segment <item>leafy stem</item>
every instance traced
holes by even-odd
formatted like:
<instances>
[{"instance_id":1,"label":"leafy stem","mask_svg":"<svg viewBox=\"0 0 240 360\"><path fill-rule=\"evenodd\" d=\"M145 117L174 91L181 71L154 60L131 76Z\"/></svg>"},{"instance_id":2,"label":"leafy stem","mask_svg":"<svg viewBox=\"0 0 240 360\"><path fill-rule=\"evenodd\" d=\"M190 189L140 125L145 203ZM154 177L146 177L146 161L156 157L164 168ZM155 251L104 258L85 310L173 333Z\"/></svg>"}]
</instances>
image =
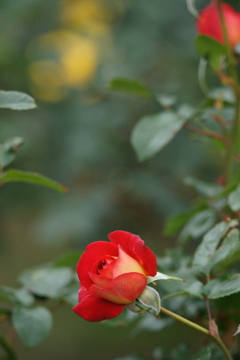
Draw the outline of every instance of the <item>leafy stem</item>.
<instances>
[{"instance_id":1,"label":"leafy stem","mask_svg":"<svg viewBox=\"0 0 240 360\"><path fill-rule=\"evenodd\" d=\"M231 76L237 83L237 74L235 66L235 62L234 57L229 40L228 35L227 29L224 17L224 15L222 7L222 0L216 0L221 27L223 34L224 43L226 47L227 53L227 57L229 64L229 71L231 75Z\"/></svg>"},{"instance_id":2,"label":"leafy stem","mask_svg":"<svg viewBox=\"0 0 240 360\"><path fill-rule=\"evenodd\" d=\"M240 97L238 79L237 71L236 71L234 55L229 41L226 24L225 22L224 15L222 7L222 0L216 0L221 26L222 31L223 33L224 43L226 47L227 51L227 57L229 65L229 73L232 80L227 84L233 87L232 88L234 92L236 101L235 104L235 114L234 121L232 129L230 136L230 145L227 152L226 161L226 174L227 184L231 181L233 169L234 157L235 150L237 149L237 142L239 137L240 115ZM223 80L222 74L219 74L221 80Z\"/></svg>"},{"instance_id":3,"label":"leafy stem","mask_svg":"<svg viewBox=\"0 0 240 360\"><path fill-rule=\"evenodd\" d=\"M0 337L0 344L8 356L9 360L17 360L17 358L13 350L6 340L1 336Z\"/></svg>"},{"instance_id":4,"label":"leafy stem","mask_svg":"<svg viewBox=\"0 0 240 360\"><path fill-rule=\"evenodd\" d=\"M230 145L228 149L226 161L226 175L227 183L230 183L232 175L234 159L235 154L234 156L235 151L237 148L237 144L239 136L240 110L240 98L238 92L235 92L236 99L235 108L235 113L233 125L232 130L230 136Z\"/></svg>"},{"instance_id":5,"label":"leafy stem","mask_svg":"<svg viewBox=\"0 0 240 360\"><path fill-rule=\"evenodd\" d=\"M162 307L161 308L161 312L189 326L205 334L206 335L211 337L217 344L221 349L225 355L227 360L233 360L228 350L220 338L211 333L209 330L193 322L186 319L181 316L174 313Z\"/></svg>"}]
</instances>

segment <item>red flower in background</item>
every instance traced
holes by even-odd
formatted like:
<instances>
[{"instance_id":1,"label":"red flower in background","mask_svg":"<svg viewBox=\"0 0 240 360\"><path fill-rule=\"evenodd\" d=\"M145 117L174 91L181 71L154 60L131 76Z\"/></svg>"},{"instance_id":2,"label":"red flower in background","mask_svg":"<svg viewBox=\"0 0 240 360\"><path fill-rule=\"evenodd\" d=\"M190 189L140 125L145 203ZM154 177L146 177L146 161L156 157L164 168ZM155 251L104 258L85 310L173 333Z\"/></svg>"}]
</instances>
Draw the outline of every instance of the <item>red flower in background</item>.
<instances>
[{"instance_id":1,"label":"red flower in background","mask_svg":"<svg viewBox=\"0 0 240 360\"><path fill-rule=\"evenodd\" d=\"M76 269L80 281L79 302L73 309L77 314L86 320L91 321L100 321L113 318L119 315L124 309L125 305L130 304L140 296L146 287L147 283L147 276L155 276L157 271L156 257L152 251L144 245L144 241L139 236L123 231L114 231L108 235L110 242L101 241L95 242L87 246L79 261Z\"/></svg>"},{"instance_id":2,"label":"red flower in background","mask_svg":"<svg viewBox=\"0 0 240 360\"><path fill-rule=\"evenodd\" d=\"M197 25L197 30L199 34L208 36L223 44L224 44L224 40L223 33L221 28L221 24L216 1L212 1L210 4L201 11L198 17L196 25ZM231 47L234 48L237 43L240 42L240 13L236 12L231 6L225 3L222 3L222 8L224 16L226 26L229 40Z\"/></svg>"}]
</instances>

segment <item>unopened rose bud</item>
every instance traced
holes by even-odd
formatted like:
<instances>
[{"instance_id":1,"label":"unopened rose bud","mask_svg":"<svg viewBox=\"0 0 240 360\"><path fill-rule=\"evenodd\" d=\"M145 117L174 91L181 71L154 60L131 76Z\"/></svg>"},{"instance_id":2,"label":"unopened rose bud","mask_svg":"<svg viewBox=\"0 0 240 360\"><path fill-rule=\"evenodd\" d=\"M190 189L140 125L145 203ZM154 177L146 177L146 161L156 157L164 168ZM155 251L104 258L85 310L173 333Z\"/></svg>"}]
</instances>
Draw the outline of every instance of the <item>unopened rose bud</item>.
<instances>
[{"instance_id":1,"label":"unopened rose bud","mask_svg":"<svg viewBox=\"0 0 240 360\"><path fill-rule=\"evenodd\" d=\"M224 38L218 8L216 1L213 1L201 11L197 19L197 23L196 24L198 33L212 38L220 43L224 44ZM240 13L236 12L231 6L225 3L221 4L227 31L229 42L231 47L234 48L240 40Z\"/></svg>"}]
</instances>

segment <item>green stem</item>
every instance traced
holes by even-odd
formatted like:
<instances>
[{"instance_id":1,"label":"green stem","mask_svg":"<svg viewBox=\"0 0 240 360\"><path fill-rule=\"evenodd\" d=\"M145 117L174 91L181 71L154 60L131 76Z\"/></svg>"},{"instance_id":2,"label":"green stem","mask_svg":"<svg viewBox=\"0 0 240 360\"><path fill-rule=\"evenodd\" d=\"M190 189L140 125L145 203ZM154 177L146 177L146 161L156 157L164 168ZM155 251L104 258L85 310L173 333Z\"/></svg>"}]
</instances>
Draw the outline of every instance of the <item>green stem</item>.
<instances>
[{"instance_id":1,"label":"green stem","mask_svg":"<svg viewBox=\"0 0 240 360\"><path fill-rule=\"evenodd\" d=\"M17 358L14 352L11 347L7 342L1 335L0 338L0 344L5 351L8 356L9 360L17 360Z\"/></svg>"},{"instance_id":2,"label":"green stem","mask_svg":"<svg viewBox=\"0 0 240 360\"><path fill-rule=\"evenodd\" d=\"M226 157L226 179L228 185L231 180L233 170L234 158L234 154L237 148L237 144L239 136L240 120L240 101L239 92L233 85L233 89L235 96L236 102L234 122L230 136L230 142ZM227 50L227 56L229 64L229 72L236 85L238 84L238 77L235 65L234 55L229 41L227 29L224 17L222 6L222 0L216 0L219 15L221 24L221 28L223 32L223 36L225 45Z\"/></svg>"},{"instance_id":3,"label":"green stem","mask_svg":"<svg viewBox=\"0 0 240 360\"><path fill-rule=\"evenodd\" d=\"M237 92L235 92L235 97L236 101L235 106L235 113L233 125L232 130L230 135L230 139L229 146L226 158L226 178L227 184L229 184L231 180L232 176L234 160L234 154L237 149L237 145L239 137L240 119L240 98Z\"/></svg>"},{"instance_id":4,"label":"green stem","mask_svg":"<svg viewBox=\"0 0 240 360\"><path fill-rule=\"evenodd\" d=\"M216 0L217 5L218 9L219 18L220 18L221 27L223 34L224 43L226 47L227 52L227 56L229 64L229 70L232 78L237 82L238 79L236 70L235 66L235 62L233 52L229 41L227 29L224 17L224 15L222 7L222 0Z\"/></svg>"},{"instance_id":5,"label":"green stem","mask_svg":"<svg viewBox=\"0 0 240 360\"><path fill-rule=\"evenodd\" d=\"M221 339L214 335L210 333L210 331L178 315L162 307L161 308L161 312L189 326L211 337L217 344L221 349L225 355L227 360L233 360L228 350L224 344Z\"/></svg>"}]
</instances>

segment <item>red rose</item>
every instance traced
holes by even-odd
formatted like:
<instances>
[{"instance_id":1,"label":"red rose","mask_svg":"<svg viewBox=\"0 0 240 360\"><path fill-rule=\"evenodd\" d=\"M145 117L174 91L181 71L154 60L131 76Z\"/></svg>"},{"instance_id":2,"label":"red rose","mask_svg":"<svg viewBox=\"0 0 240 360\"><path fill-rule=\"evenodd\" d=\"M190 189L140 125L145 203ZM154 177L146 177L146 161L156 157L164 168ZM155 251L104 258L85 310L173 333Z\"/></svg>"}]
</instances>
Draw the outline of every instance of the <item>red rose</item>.
<instances>
[{"instance_id":1,"label":"red rose","mask_svg":"<svg viewBox=\"0 0 240 360\"><path fill-rule=\"evenodd\" d=\"M144 245L144 241L139 236L123 231L114 231L108 235L110 242L100 241L95 242L87 246L85 251L80 258L76 269L80 281L79 302L73 309L77 314L86 320L91 321L100 321L113 318L119 315L124 309L125 305L130 304L140 296L146 287L147 283L147 276L155 277L157 270L156 257L152 251Z\"/></svg>"},{"instance_id":2,"label":"red rose","mask_svg":"<svg viewBox=\"0 0 240 360\"><path fill-rule=\"evenodd\" d=\"M216 1L212 1L210 4L201 11L196 23L198 32L199 34L208 36L223 44L224 44L224 39L219 15ZM240 42L240 13L236 12L231 6L225 3L222 3L222 8L224 16L226 26L229 40L231 47L234 48L237 43Z\"/></svg>"}]
</instances>

